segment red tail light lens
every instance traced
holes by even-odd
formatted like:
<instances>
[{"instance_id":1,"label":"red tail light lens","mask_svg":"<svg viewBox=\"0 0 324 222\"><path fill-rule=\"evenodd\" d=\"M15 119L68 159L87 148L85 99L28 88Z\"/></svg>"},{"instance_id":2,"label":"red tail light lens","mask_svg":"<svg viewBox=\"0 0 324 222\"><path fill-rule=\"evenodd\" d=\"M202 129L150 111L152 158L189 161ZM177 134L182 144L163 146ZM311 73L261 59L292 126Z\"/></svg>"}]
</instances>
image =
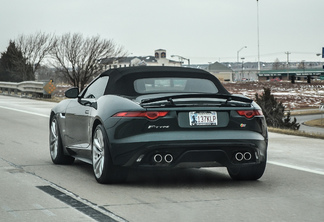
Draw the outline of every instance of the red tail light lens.
<instances>
[{"instance_id":1,"label":"red tail light lens","mask_svg":"<svg viewBox=\"0 0 324 222\"><path fill-rule=\"evenodd\" d=\"M253 118L255 116L263 116L263 114L261 110L241 110L236 112L241 116L244 116L249 119Z\"/></svg>"},{"instance_id":2,"label":"red tail light lens","mask_svg":"<svg viewBox=\"0 0 324 222\"><path fill-rule=\"evenodd\" d=\"M114 115L112 116L115 117L145 117L151 120L154 120L160 117L163 117L167 115L169 113L166 111L148 111L146 112L121 112Z\"/></svg>"}]
</instances>

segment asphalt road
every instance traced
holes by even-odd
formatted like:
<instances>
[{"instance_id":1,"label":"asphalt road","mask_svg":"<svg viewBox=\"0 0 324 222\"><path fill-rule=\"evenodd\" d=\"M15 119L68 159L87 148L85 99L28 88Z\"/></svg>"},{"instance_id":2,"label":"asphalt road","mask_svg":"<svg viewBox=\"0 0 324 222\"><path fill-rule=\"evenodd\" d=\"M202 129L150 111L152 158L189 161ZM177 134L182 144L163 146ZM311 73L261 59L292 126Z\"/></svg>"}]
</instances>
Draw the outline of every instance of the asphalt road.
<instances>
[{"instance_id":1,"label":"asphalt road","mask_svg":"<svg viewBox=\"0 0 324 222\"><path fill-rule=\"evenodd\" d=\"M136 222L157 221L322 221L324 217L324 140L314 139L270 133L270 142L268 156L269 160L265 174L259 181L247 182L232 181L224 168L209 168L182 170L167 172L156 172L133 170L124 184L110 185L102 185L97 183L92 174L91 166L78 161L74 164L69 166L53 165L50 159L48 144L48 118L50 109L55 103L0 96L0 221L132 221Z\"/></svg>"}]
</instances>

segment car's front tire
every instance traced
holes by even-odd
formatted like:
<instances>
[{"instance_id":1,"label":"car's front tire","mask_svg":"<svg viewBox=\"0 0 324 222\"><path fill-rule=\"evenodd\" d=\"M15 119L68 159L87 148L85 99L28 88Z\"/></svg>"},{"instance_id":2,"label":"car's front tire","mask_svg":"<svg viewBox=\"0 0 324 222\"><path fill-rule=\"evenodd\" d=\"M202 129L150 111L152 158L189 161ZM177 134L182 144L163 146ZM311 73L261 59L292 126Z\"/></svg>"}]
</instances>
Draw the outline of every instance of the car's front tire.
<instances>
[{"instance_id":1,"label":"car's front tire","mask_svg":"<svg viewBox=\"0 0 324 222\"><path fill-rule=\"evenodd\" d=\"M266 166L266 161L264 161L259 164L255 165L244 166L234 167L227 167L228 172L231 178L235 180L257 180L261 178L265 170Z\"/></svg>"},{"instance_id":2,"label":"car's front tire","mask_svg":"<svg viewBox=\"0 0 324 222\"><path fill-rule=\"evenodd\" d=\"M50 125L50 134L49 138L50 154L51 158L53 163L58 164L71 164L74 162L74 158L70 156L64 155L62 141L59 129L58 121L56 116L55 115L51 118Z\"/></svg>"},{"instance_id":3,"label":"car's front tire","mask_svg":"<svg viewBox=\"0 0 324 222\"><path fill-rule=\"evenodd\" d=\"M123 182L126 178L125 170L120 167L113 165L111 156L109 151L108 142L108 138L105 130L102 125L98 125L95 129L92 140L92 158L93 172L95 177L98 182L104 184L108 183L112 183Z\"/></svg>"}]
</instances>

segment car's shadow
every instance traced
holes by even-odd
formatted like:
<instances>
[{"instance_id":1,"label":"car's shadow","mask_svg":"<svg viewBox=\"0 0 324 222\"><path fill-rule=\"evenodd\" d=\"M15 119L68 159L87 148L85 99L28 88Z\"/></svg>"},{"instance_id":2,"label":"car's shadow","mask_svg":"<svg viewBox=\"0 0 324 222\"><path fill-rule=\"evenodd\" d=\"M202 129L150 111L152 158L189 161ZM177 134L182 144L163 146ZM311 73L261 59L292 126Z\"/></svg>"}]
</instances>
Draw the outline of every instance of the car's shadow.
<instances>
[{"instance_id":1,"label":"car's shadow","mask_svg":"<svg viewBox=\"0 0 324 222\"><path fill-rule=\"evenodd\" d=\"M219 170L212 170L216 168L203 168L199 169L185 169L163 170L154 171L154 170L131 169L129 172L128 177L126 181L123 185L132 186L139 186L137 185L148 187L156 186L171 187L224 187L237 186L241 184L251 183L253 181L237 181L232 180L225 170L217 171ZM258 182L259 182L254 180L253 183Z\"/></svg>"},{"instance_id":2,"label":"car's shadow","mask_svg":"<svg viewBox=\"0 0 324 222\"><path fill-rule=\"evenodd\" d=\"M190 169L178 169L164 170L142 169L129 169L128 172L127 179L123 182L114 185L131 187L135 187L139 186L148 188L151 187L195 187L236 187L241 185L246 186L252 184L256 186L259 185L263 185L262 181L236 181L231 179L227 172L225 168L203 168L197 169L194 168ZM96 182L94 178L91 165L82 162L76 161L74 165L76 167L81 171L93 178L94 182Z\"/></svg>"}]
</instances>

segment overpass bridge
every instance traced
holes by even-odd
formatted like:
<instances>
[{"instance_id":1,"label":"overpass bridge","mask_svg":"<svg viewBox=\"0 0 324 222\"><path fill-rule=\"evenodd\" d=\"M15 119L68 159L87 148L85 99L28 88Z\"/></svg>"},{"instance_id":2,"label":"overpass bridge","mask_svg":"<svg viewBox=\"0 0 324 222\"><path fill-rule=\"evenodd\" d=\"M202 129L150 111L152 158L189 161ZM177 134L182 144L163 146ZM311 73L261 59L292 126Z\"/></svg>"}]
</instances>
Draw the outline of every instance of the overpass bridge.
<instances>
[{"instance_id":1,"label":"overpass bridge","mask_svg":"<svg viewBox=\"0 0 324 222\"><path fill-rule=\"evenodd\" d=\"M282 80L291 80L293 84L295 80L301 80L305 79L309 83L310 83L312 79L323 80L324 80L324 69L285 69L281 70L261 70L259 74L258 73L258 78L260 81L273 80L271 79Z\"/></svg>"}]
</instances>

